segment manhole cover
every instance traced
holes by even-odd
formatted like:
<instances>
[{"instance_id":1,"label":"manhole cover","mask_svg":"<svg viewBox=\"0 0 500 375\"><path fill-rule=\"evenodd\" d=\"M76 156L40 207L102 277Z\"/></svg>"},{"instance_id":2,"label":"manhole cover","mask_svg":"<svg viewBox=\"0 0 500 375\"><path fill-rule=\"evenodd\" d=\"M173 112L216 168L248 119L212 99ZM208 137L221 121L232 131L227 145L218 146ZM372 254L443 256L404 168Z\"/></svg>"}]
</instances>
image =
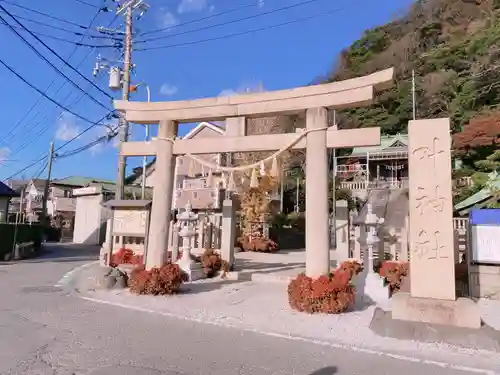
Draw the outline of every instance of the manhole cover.
<instances>
[{"instance_id":1,"label":"manhole cover","mask_svg":"<svg viewBox=\"0 0 500 375\"><path fill-rule=\"evenodd\" d=\"M90 375L183 375L178 372L172 371L162 371L154 369L128 366L116 366L114 367L108 367L97 369L91 372Z\"/></svg>"},{"instance_id":2,"label":"manhole cover","mask_svg":"<svg viewBox=\"0 0 500 375\"><path fill-rule=\"evenodd\" d=\"M30 286L28 287L24 287L20 290L24 293L50 293L59 292L63 291L63 288L54 286Z\"/></svg>"}]
</instances>

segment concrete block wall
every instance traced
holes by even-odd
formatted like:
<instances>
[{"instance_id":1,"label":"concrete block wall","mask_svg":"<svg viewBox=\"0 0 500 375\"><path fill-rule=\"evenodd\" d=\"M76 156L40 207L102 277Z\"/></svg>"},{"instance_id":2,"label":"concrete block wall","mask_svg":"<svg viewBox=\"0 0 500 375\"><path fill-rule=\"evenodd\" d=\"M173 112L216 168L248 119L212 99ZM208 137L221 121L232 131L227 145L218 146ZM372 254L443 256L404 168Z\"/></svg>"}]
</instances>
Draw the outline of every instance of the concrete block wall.
<instances>
[{"instance_id":1,"label":"concrete block wall","mask_svg":"<svg viewBox=\"0 0 500 375\"><path fill-rule=\"evenodd\" d=\"M500 300L500 266L488 266L470 265L470 277L472 297L477 298L485 298L497 300Z\"/></svg>"}]
</instances>

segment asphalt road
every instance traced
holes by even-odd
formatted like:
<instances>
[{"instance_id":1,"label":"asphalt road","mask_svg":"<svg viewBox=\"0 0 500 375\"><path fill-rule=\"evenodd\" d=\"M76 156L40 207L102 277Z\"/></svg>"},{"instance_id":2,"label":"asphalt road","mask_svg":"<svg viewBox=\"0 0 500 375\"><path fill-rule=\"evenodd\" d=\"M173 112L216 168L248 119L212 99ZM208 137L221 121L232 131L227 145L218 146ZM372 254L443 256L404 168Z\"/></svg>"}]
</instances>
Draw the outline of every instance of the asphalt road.
<instances>
[{"instance_id":1,"label":"asphalt road","mask_svg":"<svg viewBox=\"0 0 500 375\"><path fill-rule=\"evenodd\" d=\"M195 375L249 375L286 374L309 375L371 375L392 374L419 375L424 374L443 375L469 373L464 371L363 353L245 332L237 330L181 320L99 304L87 301L54 286L63 275L75 267L97 258L97 253L80 248L58 247L41 258L10 264L0 263L0 375L171 375L176 374Z\"/></svg>"}]
</instances>

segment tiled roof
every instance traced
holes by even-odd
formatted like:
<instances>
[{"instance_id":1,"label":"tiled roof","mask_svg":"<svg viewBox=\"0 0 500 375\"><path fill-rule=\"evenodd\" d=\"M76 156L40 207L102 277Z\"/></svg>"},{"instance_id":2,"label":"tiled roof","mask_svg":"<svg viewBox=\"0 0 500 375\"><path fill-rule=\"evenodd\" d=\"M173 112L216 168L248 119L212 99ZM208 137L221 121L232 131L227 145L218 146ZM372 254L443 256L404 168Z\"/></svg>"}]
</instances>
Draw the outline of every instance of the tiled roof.
<instances>
[{"instance_id":1,"label":"tiled roof","mask_svg":"<svg viewBox=\"0 0 500 375\"><path fill-rule=\"evenodd\" d=\"M89 184L94 183L108 183L113 184L114 182L101 179L97 178L77 176L70 176L60 179L56 179L51 181L52 184L56 184L61 185L79 187L83 187Z\"/></svg>"},{"instance_id":2,"label":"tiled roof","mask_svg":"<svg viewBox=\"0 0 500 375\"><path fill-rule=\"evenodd\" d=\"M21 193L22 189L24 189L27 185L29 182L29 180L12 180L12 179L7 181L7 186L8 186L12 189L18 193Z\"/></svg>"},{"instance_id":3,"label":"tiled roof","mask_svg":"<svg viewBox=\"0 0 500 375\"><path fill-rule=\"evenodd\" d=\"M483 189L462 201L458 203L454 206L454 210L458 211L462 214L467 213L469 209L486 200L492 197L494 193L500 189L500 176L498 172L494 171L494 172L489 173L489 180Z\"/></svg>"},{"instance_id":4,"label":"tiled roof","mask_svg":"<svg viewBox=\"0 0 500 375\"><path fill-rule=\"evenodd\" d=\"M17 193L12 189L2 182L0 180L0 196L3 197L14 197L18 196L18 193Z\"/></svg>"},{"instance_id":5,"label":"tiled roof","mask_svg":"<svg viewBox=\"0 0 500 375\"><path fill-rule=\"evenodd\" d=\"M31 180L34 186L38 189L44 189L46 179L33 179Z\"/></svg>"},{"instance_id":6,"label":"tiled roof","mask_svg":"<svg viewBox=\"0 0 500 375\"><path fill-rule=\"evenodd\" d=\"M369 152L376 152L385 151L389 149L396 149L407 148L408 144L408 134L395 134L397 135L381 136L381 142L380 146L358 147L354 148L351 155L363 155Z\"/></svg>"}]
</instances>

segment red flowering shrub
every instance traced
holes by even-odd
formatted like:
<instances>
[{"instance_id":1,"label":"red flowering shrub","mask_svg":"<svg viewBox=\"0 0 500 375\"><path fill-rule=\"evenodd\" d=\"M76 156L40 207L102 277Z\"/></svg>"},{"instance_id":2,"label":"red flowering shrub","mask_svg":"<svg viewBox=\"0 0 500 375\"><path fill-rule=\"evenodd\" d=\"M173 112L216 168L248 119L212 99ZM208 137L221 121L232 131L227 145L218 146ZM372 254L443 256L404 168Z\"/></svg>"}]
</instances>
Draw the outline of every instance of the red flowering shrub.
<instances>
[{"instance_id":1,"label":"red flowering shrub","mask_svg":"<svg viewBox=\"0 0 500 375\"><path fill-rule=\"evenodd\" d=\"M379 272L380 276L384 278L384 285L388 285L389 291L389 297L392 297L393 294L400 291L403 280L404 277L409 276L409 262L388 261L384 261L381 265Z\"/></svg>"},{"instance_id":2,"label":"red flowering shrub","mask_svg":"<svg viewBox=\"0 0 500 375\"><path fill-rule=\"evenodd\" d=\"M278 251L278 244L272 240L261 237L256 237L250 238L247 236L238 238L237 242L239 247L245 252L249 251L258 252L274 252Z\"/></svg>"},{"instance_id":3,"label":"red flowering shrub","mask_svg":"<svg viewBox=\"0 0 500 375\"><path fill-rule=\"evenodd\" d=\"M390 261L386 261L381 264L379 272L380 276L384 278L384 285L388 285L389 289L389 295L391 298L393 294L399 292L404 280L406 287L409 287L410 278L410 266L408 262ZM455 265L455 278L457 283L468 285L468 272L466 263L460 263Z\"/></svg>"},{"instance_id":4,"label":"red flowering shrub","mask_svg":"<svg viewBox=\"0 0 500 375\"><path fill-rule=\"evenodd\" d=\"M117 252L112 254L111 259L110 266L113 267L123 264L140 265L144 263L144 259L142 254L136 254L132 249L121 248Z\"/></svg>"},{"instance_id":5,"label":"red flowering shrub","mask_svg":"<svg viewBox=\"0 0 500 375\"><path fill-rule=\"evenodd\" d=\"M340 264L339 269L350 272L351 278L356 275L360 273L363 269L363 268L362 264L355 260L349 260L342 262L341 265Z\"/></svg>"},{"instance_id":6,"label":"red flowering shrub","mask_svg":"<svg viewBox=\"0 0 500 375\"><path fill-rule=\"evenodd\" d=\"M344 312L355 301L355 287L350 284L351 278L362 270L362 266L358 263L353 261L349 261L342 264L339 268L328 275L321 276L317 279L313 279L303 274L298 275L295 279L290 282L288 286L288 298L290 306L294 309L302 312L313 313L325 313L334 314Z\"/></svg>"},{"instance_id":7,"label":"red flowering shrub","mask_svg":"<svg viewBox=\"0 0 500 375\"><path fill-rule=\"evenodd\" d=\"M187 280L187 276L177 264L169 263L160 268L154 268L146 271L144 267L140 267L133 270L128 281L128 285L131 291L138 294L157 295L171 295L177 293L182 283Z\"/></svg>"},{"instance_id":8,"label":"red flowering shrub","mask_svg":"<svg viewBox=\"0 0 500 375\"><path fill-rule=\"evenodd\" d=\"M200 262L202 263L205 275L209 278L214 276L221 270L222 266L222 260L220 254L216 252L212 249L206 249L200 258Z\"/></svg>"}]
</instances>

